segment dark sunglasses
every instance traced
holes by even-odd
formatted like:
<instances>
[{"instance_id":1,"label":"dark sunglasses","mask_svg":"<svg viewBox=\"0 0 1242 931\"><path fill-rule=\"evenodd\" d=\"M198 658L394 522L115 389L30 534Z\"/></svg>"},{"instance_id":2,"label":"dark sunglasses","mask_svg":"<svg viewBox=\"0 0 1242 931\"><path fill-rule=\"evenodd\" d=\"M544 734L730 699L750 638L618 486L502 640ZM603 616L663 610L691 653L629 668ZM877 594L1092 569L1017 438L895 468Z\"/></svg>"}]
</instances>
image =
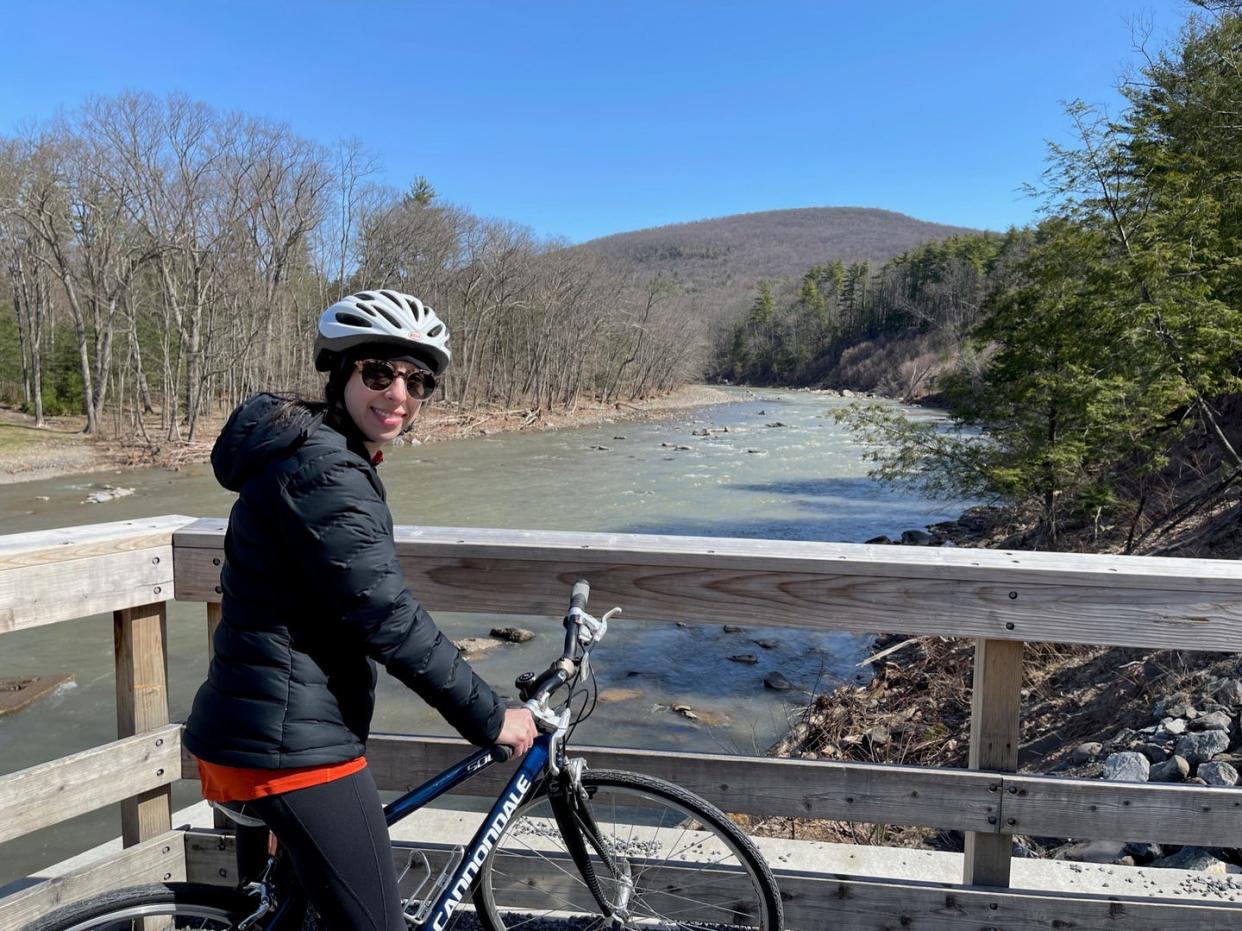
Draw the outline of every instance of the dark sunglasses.
<instances>
[{"instance_id":1,"label":"dark sunglasses","mask_svg":"<svg viewBox=\"0 0 1242 931\"><path fill-rule=\"evenodd\" d=\"M427 372L417 369L404 373L400 372L388 362L377 360L361 360L356 363L356 367L360 371L363 384L370 390L379 391L387 390L397 378L404 378L408 395L413 398L421 400L426 398L433 392L436 385L435 378Z\"/></svg>"}]
</instances>

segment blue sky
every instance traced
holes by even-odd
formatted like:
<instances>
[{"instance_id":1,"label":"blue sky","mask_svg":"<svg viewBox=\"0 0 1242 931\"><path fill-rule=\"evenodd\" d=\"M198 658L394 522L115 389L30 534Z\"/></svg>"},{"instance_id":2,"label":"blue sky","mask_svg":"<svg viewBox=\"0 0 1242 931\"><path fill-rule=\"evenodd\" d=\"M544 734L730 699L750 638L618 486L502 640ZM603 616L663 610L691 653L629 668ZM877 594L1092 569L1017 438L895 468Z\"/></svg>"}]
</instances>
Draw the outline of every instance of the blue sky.
<instances>
[{"instance_id":1,"label":"blue sky","mask_svg":"<svg viewBox=\"0 0 1242 931\"><path fill-rule=\"evenodd\" d=\"M424 174L443 198L480 214L524 223L541 234L579 241L614 232L742 212L805 206L875 206L939 222L997 229L1030 221L1036 206L1018 190L1042 171L1047 140L1067 138L1061 102L1076 97L1117 108L1117 77L1136 63L1131 24L1148 21L1155 46L1172 39L1192 7L1182 0L972 0L929 2L707 2L345 2L36 2L8 3L0 19L5 48L0 60L0 133L10 133L94 95L131 90L184 93L217 107L270 116L327 145L354 136L379 157L387 182L402 187Z\"/></svg>"}]
</instances>

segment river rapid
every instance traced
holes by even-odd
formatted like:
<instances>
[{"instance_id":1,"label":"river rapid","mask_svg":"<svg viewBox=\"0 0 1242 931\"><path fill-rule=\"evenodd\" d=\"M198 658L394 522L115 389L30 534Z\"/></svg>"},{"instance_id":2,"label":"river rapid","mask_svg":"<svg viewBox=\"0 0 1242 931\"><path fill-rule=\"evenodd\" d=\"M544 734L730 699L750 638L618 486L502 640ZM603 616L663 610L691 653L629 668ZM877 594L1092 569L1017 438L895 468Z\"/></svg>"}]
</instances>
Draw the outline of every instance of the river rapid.
<instances>
[{"instance_id":1,"label":"river rapid","mask_svg":"<svg viewBox=\"0 0 1242 931\"><path fill-rule=\"evenodd\" d=\"M869 480L861 448L831 416L850 401L815 392L729 390L735 402L677 413L666 421L608 423L585 428L501 435L391 450L380 470L397 524L544 529L856 542L955 517L969 502L937 502ZM730 633L718 625L680 627L621 615L595 657L602 701L575 735L576 743L760 754L780 737L810 692L862 679L868 639L854 634L754 627ZM4 635L0 640L0 676L73 673L75 681L29 709L0 719L0 775L116 738L111 616L102 615ZM82 475L0 487L0 534L164 514L225 517L234 497L216 484L207 465L182 469ZM0 847L0 886L118 833L116 815L109 809ZM171 707L174 720L183 720L206 667L205 608L200 604L171 604L169 614ZM516 622L538 633L531 643L502 645L472 661L483 677L510 694L516 673L545 666L557 648L558 619L525 617ZM394 680L381 675L374 730L449 735L447 726ZM515 623L514 618L440 613L436 621L452 638L487 635L492 626ZM779 670L797 689L778 693L763 687L764 676ZM91 505L85 499L108 484L135 492ZM177 805L196 800L196 785L182 782L174 791ZM916 407L907 412L921 420L939 415ZM728 660L739 653L755 656L753 665ZM682 704L694 710L695 720L672 709Z\"/></svg>"}]
</instances>

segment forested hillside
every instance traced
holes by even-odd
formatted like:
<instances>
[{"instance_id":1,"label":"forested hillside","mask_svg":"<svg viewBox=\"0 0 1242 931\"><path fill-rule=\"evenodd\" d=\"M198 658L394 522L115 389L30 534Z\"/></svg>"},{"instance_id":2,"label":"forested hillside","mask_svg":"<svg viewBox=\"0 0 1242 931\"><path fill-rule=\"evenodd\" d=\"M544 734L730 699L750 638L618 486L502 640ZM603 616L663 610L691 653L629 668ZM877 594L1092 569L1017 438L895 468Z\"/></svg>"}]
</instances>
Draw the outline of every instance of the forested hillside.
<instances>
[{"instance_id":1,"label":"forested hillside","mask_svg":"<svg viewBox=\"0 0 1242 931\"><path fill-rule=\"evenodd\" d=\"M712 375L721 380L758 384L829 385L875 391L910 401L936 389L936 377L966 361L971 338L991 298L1011 279L1015 265L1031 238L1025 231L1011 231L1005 235L979 234L953 237L918 247L875 268L865 261L847 264L839 260L813 266L794 281L760 281L749 307L720 335Z\"/></svg>"},{"instance_id":2,"label":"forested hillside","mask_svg":"<svg viewBox=\"0 0 1242 931\"><path fill-rule=\"evenodd\" d=\"M1033 229L996 237L960 237L914 250L867 277L836 265L809 269L798 287L759 287L748 311L720 341L716 365L723 375L775 383L840 379L864 346L878 355L896 343L925 349L944 373L938 384L951 410L953 430L913 425L880 406L862 407L850 419L879 445L878 473L961 494L999 498L1030 518L1033 530L1021 544L1040 547L1111 546L1127 551L1166 552L1237 538L1242 512L1242 177L1242 3L1208 3L1167 50L1147 49L1141 74L1123 84L1127 110L1112 119L1079 102L1066 110L1078 143L1052 149L1040 192L1048 205L1046 217Z\"/></svg>"},{"instance_id":3,"label":"forested hillside","mask_svg":"<svg viewBox=\"0 0 1242 931\"><path fill-rule=\"evenodd\" d=\"M310 355L317 316L336 297L378 283L415 292L447 318L455 358L443 394L464 407L488 404L539 409L572 406L583 394L607 401L661 391L701 374L707 344L694 320L681 314L664 287L610 270L601 259L540 241L519 225L483 219L441 202L427 180L414 178L404 191L374 183L380 166L356 143L324 148L283 125L237 113L221 113L193 100L130 94L96 100L15 138L0 138L0 402L20 404L39 423L46 413L81 413L88 434L106 424L112 433L151 441L193 439L204 412L225 409L256 389L320 391ZM674 355L660 350L675 334L681 351Z\"/></svg>"},{"instance_id":4,"label":"forested hillside","mask_svg":"<svg viewBox=\"0 0 1242 931\"><path fill-rule=\"evenodd\" d=\"M715 335L748 305L760 282L780 283L798 280L811 266L833 262L873 269L889 259L925 243L978 231L929 222L886 210L855 207L818 207L749 213L629 232L596 239L573 249L607 258L614 267L629 270L645 279L657 276L692 306L695 317L707 322Z\"/></svg>"},{"instance_id":5,"label":"forested hillside","mask_svg":"<svg viewBox=\"0 0 1242 931\"><path fill-rule=\"evenodd\" d=\"M919 220L893 211L856 207L818 207L749 213L627 232L590 241L581 248L672 278L691 290L734 282L797 277L812 264L829 260L878 264L923 243L978 231Z\"/></svg>"}]
</instances>

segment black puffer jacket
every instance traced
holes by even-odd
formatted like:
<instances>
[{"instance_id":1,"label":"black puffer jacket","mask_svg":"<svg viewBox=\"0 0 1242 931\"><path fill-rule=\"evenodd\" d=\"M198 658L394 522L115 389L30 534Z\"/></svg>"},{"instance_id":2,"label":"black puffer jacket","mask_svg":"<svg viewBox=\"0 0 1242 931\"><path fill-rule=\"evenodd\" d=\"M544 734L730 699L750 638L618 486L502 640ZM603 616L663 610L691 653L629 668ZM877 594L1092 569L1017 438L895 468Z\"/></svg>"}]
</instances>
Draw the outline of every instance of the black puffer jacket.
<instances>
[{"instance_id":1,"label":"black puffer jacket","mask_svg":"<svg viewBox=\"0 0 1242 931\"><path fill-rule=\"evenodd\" d=\"M374 706L375 660L431 704L468 740L484 746L498 736L505 704L472 670L406 588L394 547L392 521L382 486L358 434L346 435L309 413L272 395L257 395L235 411L214 447L211 461L221 485L241 493L229 517L222 574L222 621L213 640L215 652L206 683L198 690L186 728L186 745L195 755L210 762L234 766L279 769L346 761L363 753Z\"/></svg>"}]
</instances>

